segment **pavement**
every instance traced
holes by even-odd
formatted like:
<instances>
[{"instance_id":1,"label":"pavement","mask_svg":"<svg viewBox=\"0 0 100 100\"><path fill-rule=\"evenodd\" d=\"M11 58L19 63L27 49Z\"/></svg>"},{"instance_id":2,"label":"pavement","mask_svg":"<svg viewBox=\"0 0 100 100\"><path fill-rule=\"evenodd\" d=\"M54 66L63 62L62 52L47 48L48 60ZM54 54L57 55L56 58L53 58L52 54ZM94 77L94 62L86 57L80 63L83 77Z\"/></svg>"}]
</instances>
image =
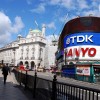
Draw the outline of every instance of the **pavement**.
<instances>
[{"instance_id":1,"label":"pavement","mask_svg":"<svg viewBox=\"0 0 100 100\"><path fill-rule=\"evenodd\" d=\"M21 86L18 84L15 78L13 73L12 72L10 76L10 74L8 75L6 85L4 85L2 72L0 69L0 100L36 100L32 98L34 97L33 96L31 92L27 90L26 90ZM91 87L89 88L99 89L100 91L100 84L97 84L85 82L72 79L68 78L61 77L57 77L57 80L65 83L69 83L78 85L82 86ZM47 73L48 72L44 73L37 73L38 76L42 78L44 77L46 79L52 80L53 78L53 74ZM33 70L31 73L31 70L28 74L34 75L34 74ZM40 100L40 98L38 99Z\"/></svg>"},{"instance_id":2,"label":"pavement","mask_svg":"<svg viewBox=\"0 0 100 100\"><path fill-rule=\"evenodd\" d=\"M8 75L6 84L4 86L3 79L2 71L0 69L0 100L34 100L31 93L30 94L28 90L23 90L25 89L20 86L19 85L16 81L14 77L14 75L12 72L10 76L10 74Z\"/></svg>"}]
</instances>

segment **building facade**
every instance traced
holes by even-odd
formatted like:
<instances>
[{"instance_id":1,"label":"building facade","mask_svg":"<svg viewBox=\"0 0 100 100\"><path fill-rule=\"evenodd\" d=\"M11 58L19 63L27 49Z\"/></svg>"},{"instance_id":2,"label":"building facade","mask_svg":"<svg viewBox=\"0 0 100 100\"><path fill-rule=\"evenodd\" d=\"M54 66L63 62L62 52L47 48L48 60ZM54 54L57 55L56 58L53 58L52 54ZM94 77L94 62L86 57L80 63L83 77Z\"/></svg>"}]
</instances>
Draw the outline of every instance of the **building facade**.
<instances>
[{"instance_id":1,"label":"building facade","mask_svg":"<svg viewBox=\"0 0 100 100\"><path fill-rule=\"evenodd\" d=\"M56 61L55 63L56 59L55 54L57 50L58 45L57 47L58 43L57 45L58 41L56 39L54 42L53 40L50 44L46 44L45 51L45 59L44 64L47 69L51 69L49 68L57 66L56 65Z\"/></svg>"},{"instance_id":2,"label":"building facade","mask_svg":"<svg viewBox=\"0 0 100 100\"><path fill-rule=\"evenodd\" d=\"M45 34L46 27L43 23L41 30L37 29L30 29L29 32L25 38L20 35L18 35L17 40L10 43L1 48L0 49L0 59L1 63L6 63L16 66L22 65L27 66L30 68L28 69L33 69L39 67L43 67L50 68L51 65L55 66L55 53L57 50L57 41L54 43L53 41L50 45L47 41Z\"/></svg>"},{"instance_id":3,"label":"building facade","mask_svg":"<svg viewBox=\"0 0 100 100\"><path fill-rule=\"evenodd\" d=\"M66 23L59 38L58 52L56 53L56 57L58 65L59 65L62 70L62 72L64 76L73 78L78 80L90 82L100 82L100 40L100 17L88 16L84 16L86 17L79 17L71 20Z\"/></svg>"},{"instance_id":4,"label":"building facade","mask_svg":"<svg viewBox=\"0 0 100 100\"><path fill-rule=\"evenodd\" d=\"M4 63L8 63L14 65L14 66L21 65L21 64L25 66L29 66L30 69L33 69L36 65L36 69L39 66L44 67L44 62L45 46L46 45L45 30L46 28L44 24L42 27L42 31L38 29L32 30L31 28L29 31L28 36L27 34L26 38L24 38L20 35L18 35L18 37L16 41L12 41L14 42L8 44L1 48L0 49L0 61Z\"/></svg>"},{"instance_id":5,"label":"building facade","mask_svg":"<svg viewBox=\"0 0 100 100\"><path fill-rule=\"evenodd\" d=\"M56 54L56 58L58 62L58 65L63 65L70 64L72 61L75 65L76 62L92 62L99 61L100 63L100 46L99 42L100 38L100 17L87 16L85 17L79 17L71 20L66 23L59 38L58 48L58 52Z\"/></svg>"}]
</instances>

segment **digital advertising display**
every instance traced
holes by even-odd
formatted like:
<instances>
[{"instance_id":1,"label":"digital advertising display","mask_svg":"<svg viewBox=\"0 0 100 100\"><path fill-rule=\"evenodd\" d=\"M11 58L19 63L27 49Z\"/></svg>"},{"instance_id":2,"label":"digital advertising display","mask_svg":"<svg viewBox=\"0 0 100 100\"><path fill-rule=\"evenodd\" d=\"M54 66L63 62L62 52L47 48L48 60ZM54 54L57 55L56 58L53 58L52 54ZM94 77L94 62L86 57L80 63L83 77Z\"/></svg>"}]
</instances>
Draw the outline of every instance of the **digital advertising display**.
<instances>
[{"instance_id":1,"label":"digital advertising display","mask_svg":"<svg viewBox=\"0 0 100 100\"><path fill-rule=\"evenodd\" d=\"M82 59L87 59L85 58L94 60L96 59L100 59L100 33L88 32L82 32L80 33L68 34L70 35L65 36L64 41L64 50L66 53L66 57L69 58L74 58L78 57Z\"/></svg>"}]
</instances>

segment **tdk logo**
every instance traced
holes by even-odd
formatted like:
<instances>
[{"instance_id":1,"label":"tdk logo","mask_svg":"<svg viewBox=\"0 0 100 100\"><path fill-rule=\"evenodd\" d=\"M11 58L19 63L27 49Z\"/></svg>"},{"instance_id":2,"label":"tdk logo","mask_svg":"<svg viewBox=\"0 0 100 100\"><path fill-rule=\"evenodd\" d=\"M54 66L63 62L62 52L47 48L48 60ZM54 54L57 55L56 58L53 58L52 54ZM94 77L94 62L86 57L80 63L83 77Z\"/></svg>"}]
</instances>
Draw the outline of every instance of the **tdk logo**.
<instances>
[{"instance_id":1,"label":"tdk logo","mask_svg":"<svg viewBox=\"0 0 100 100\"><path fill-rule=\"evenodd\" d=\"M73 44L77 42L78 43L87 42L85 43L89 42L93 42L92 37L93 39L93 35L88 35L90 36L86 35L82 36L84 35L78 35L80 36L74 36L67 38L66 43L67 44L73 43L71 44Z\"/></svg>"}]
</instances>

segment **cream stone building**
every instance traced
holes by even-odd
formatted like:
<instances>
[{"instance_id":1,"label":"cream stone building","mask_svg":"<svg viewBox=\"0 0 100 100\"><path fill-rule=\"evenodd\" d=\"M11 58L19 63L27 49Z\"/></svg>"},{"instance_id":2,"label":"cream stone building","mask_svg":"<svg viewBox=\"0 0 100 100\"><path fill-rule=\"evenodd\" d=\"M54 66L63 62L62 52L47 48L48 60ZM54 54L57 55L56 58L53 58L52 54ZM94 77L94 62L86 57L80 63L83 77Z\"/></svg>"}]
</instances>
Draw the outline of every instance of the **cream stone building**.
<instances>
[{"instance_id":1,"label":"cream stone building","mask_svg":"<svg viewBox=\"0 0 100 100\"><path fill-rule=\"evenodd\" d=\"M37 29L31 30L33 29L30 29L28 35L27 34L26 38L24 38L20 35L18 35L18 37L16 41L12 41L14 42L8 44L1 48L0 49L0 61L4 61L2 62L7 63L12 64L16 66L20 64L23 64L24 66L28 65L30 69L33 69L35 65L36 67L40 66L44 66L44 59L45 47L46 43L45 34L45 30L46 28L44 24L42 27L42 30Z\"/></svg>"},{"instance_id":2,"label":"cream stone building","mask_svg":"<svg viewBox=\"0 0 100 100\"><path fill-rule=\"evenodd\" d=\"M2 63L7 63L15 66L22 65L27 66L30 68L28 69L33 69L39 67L50 66L50 61L53 65L54 64L55 56L56 49L55 49L49 52L52 54L52 58L50 57L51 60L47 60L45 58L49 57L47 58L49 59L50 54L48 57L48 53L49 54L48 52L46 55L47 49L51 50L49 49L51 48L47 48L48 46L51 47L48 45L47 47L47 41L45 37L45 31L46 27L44 23L41 30L37 29L30 29L28 34L25 38L20 35L18 35L17 39L11 43L8 44L1 48L0 49L0 59L1 63L4 62ZM55 48L57 48L56 46Z\"/></svg>"}]
</instances>

